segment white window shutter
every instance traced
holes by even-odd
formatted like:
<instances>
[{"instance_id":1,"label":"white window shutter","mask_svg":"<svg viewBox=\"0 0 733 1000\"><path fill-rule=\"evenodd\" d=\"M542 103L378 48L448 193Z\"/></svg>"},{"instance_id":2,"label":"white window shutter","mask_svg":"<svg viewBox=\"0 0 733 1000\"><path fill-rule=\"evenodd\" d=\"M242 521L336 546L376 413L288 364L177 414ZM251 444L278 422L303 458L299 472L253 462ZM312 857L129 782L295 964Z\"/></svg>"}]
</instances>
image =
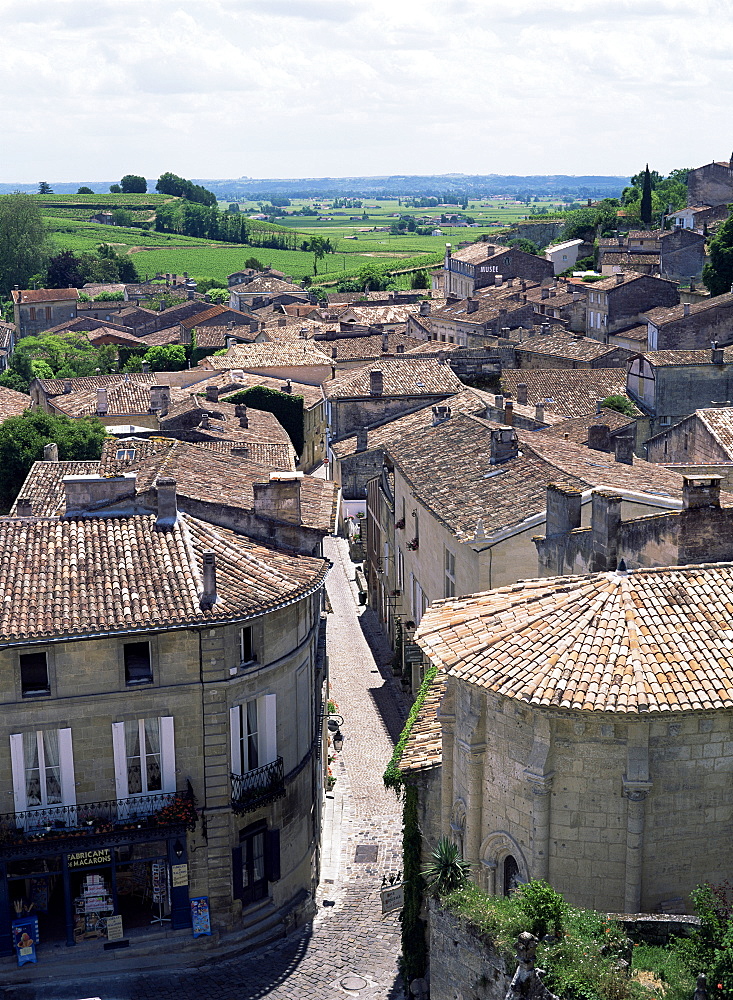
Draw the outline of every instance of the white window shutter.
<instances>
[{"instance_id":1,"label":"white window shutter","mask_svg":"<svg viewBox=\"0 0 733 1000\"><path fill-rule=\"evenodd\" d=\"M241 758L240 751L241 729L241 723L240 706L235 706L229 709L230 727L230 742L231 764L231 770L233 774L241 774Z\"/></svg>"},{"instance_id":2,"label":"white window shutter","mask_svg":"<svg viewBox=\"0 0 733 1000\"><path fill-rule=\"evenodd\" d=\"M10 734L10 743L15 812L24 812L27 808L27 803L23 745L23 734Z\"/></svg>"},{"instance_id":3,"label":"white window shutter","mask_svg":"<svg viewBox=\"0 0 733 1000\"><path fill-rule=\"evenodd\" d=\"M75 775L74 769L71 728L58 729L59 756L61 776L61 792L63 805L76 805Z\"/></svg>"},{"instance_id":4,"label":"white window shutter","mask_svg":"<svg viewBox=\"0 0 733 1000\"><path fill-rule=\"evenodd\" d=\"M112 723L112 736L116 794L116 798L119 800L128 798L128 785L125 735L125 722Z\"/></svg>"},{"instance_id":5,"label":"white window shutter","mask_svg":"<svg viewBox=\"0 0 733 1000\"><path fill-rule=\"evenodd\" d=\"M160 726L161 762L162 792L176 792L175 755L174 722L173 717L160 717Z\"/></svg>"},{"instance_id":6,"label":"white window shutter","mask_svg":"<svg viewBox=\"0 0 733 1000\"><path fill-rule=\"evenodd\" d=\"M259 734L258 739L258 746L261 765L273 762L277 757L276 708L276 694L268 694L257 699L258 721Z\"/></svg>"}]
</instances>

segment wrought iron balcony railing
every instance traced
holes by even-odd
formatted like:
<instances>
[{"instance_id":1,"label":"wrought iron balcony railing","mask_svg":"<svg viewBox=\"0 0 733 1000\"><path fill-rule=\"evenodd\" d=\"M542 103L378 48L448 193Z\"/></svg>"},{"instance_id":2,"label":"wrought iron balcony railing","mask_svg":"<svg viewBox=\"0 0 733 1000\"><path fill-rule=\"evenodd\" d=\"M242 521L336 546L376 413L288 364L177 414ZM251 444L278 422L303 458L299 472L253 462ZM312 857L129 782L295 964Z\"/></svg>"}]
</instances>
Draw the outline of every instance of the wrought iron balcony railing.
<instances>
[{"instance_id":1,"label":"wrought iron balcony railing","mask_svg":"<svg viewBox=\"0 0 733 1000\"><path fill-rule=\"evenodd\" d=\"M36 852L49 853L55 850L66 850L72 845L84 850L89 846L149 838L151 831L159 831L162 837L192 829L198 817L191 790L184 793L155 793L127 798L78 804L41 807L20 812L0 815L0 857L26 855Z\"/></svg>"},{"instance_id":2,"label":"wrought iron balcony railing","mask_svg":"<svg viewBox=\"0 0 733 1000\"><path fill-rule=\"evenodd\" d=\"M278 756L273 762L240 775L231 773L232 789L232 808L237 815L250 812L285 795L285 788L283 758Z\"/></svg>"}]
</instances>

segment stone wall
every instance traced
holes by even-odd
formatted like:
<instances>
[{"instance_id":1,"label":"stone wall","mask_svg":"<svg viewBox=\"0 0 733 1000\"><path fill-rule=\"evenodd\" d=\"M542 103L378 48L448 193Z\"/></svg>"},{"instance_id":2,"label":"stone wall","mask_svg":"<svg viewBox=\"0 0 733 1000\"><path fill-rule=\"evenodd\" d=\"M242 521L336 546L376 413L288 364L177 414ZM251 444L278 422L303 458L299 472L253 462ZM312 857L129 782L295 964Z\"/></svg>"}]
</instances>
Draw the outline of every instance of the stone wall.
<instances>
[{"instance_id":1,"label":"stone wall","mask_svg":"<svg viewBox=\"0 0 733 1000\"><path fill-rule=\"evenodd\" d=\"M380 425L398 417L440 402L454 393L446 392L438 395L433 394L405 396L392 396L386 395L331 399L331 428L333 440L339 440L354 434L361 428Z\"/></svg>"},{"instance_id":2,"label":"stone wall","mask_svg":"<svg viewBox=\"0 0 733 1000\"><path fill-rule=\"evenodd\" d=\"M719 365L711 363L696 365L663 366L655 368L655 391L653 413L655 423L654 434L660 430L659 419L663 417L670 418L674 421L680 420L696 409L708 407L720 402L733 401L733 363L729 362Z\"/></svg>"},{"instance_id":3,"label":"stone wall","mask_svg":"<svg viewBox=\"0 0 733 1000\"><path fill-rule=\"evenodd\" d=\"M495 238L497 243L507 243L513 239L519 238L532 240L541 250L558 240L565 227L565 220L558 220L554 221L527 221L519 222L512 226L505 236Z\"/></svg>"},{"instance_id":4,"label":"stone wall","mask_svg":"<svg viewBox=\"0 0 733 1000\"><path fill-rule=\"evenodd\" d=\"M694 412L667 430L659 433L646 442L647 460L654 463L673 464L685 463L694 464L717 464L729 462L729 456Z\"/></svg>"},{"instance_id":5,"label":"stone wall","mask_svg":"<svg viewBox=\"0 0 733 1000\"><path fill-rule=\"evenodd\" d=\"M430 934L430 1000L504 1000L514 971L513 964L509 972L502 956L495 951L491 943L480 930L464 919L447 912L431 900L429 916Z\"/></svg>"},{"instance_id":6,"label":"stone wall","mask_svg":"<svg viewBox=\"0 0 733 1000\"><path fill-rule=\"evenodd\" d=\"M733 172L727 164L714 162L689 171L687 181L688 194L687 199L688 205L693 207L706 205L715 206L726 204L733 201Z\"/></svg>"}]
</instances>

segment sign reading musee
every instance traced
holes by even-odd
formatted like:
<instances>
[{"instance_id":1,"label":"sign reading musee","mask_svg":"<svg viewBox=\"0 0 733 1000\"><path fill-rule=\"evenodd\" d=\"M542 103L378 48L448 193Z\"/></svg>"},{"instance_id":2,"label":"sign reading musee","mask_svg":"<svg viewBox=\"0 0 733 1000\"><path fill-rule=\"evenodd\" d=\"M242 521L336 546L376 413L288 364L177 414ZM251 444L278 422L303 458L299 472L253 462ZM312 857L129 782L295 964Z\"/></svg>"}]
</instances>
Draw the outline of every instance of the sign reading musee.
<instances>
[{"instance_id":1,"label":"sign reading musee","mask_svg":"<svg viewBox=\"0 0 733 1000\"><path fill-rule=\"evenodd\" d=\"M94 851L77 852L69 854L67 858L68 868L73 869L111 863L111 854L110 849L101 849Z\"/></svg>"}]
</instances>

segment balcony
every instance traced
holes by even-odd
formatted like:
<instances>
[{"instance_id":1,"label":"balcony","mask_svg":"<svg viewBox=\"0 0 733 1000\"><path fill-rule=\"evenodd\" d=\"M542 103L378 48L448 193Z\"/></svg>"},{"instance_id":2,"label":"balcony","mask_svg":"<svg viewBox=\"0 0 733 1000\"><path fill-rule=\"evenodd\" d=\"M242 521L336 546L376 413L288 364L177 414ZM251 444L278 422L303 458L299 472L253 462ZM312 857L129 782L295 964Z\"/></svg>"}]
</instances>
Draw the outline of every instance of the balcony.
<instances>
[{"instance_id":1,"label":"balcony","mask_svg":"<svg viewBox=\"0 0 733 1000\"><path fill-rule=\"evenodd\" d=\"M101 846L149 839L153 834L161 838L182 834L193 829L198 817L190 784L185 793L155 793L143 796L63 806L50 806L26 811L0 815L0 857L24 857L53 854L70 850L86 850Z\"/></svg>"},{"instance_id":2,"label":"balcony","mask_svg":"<svg viewBox=\"0 0 733 1000\"><path fill-rule=\"evenodd\" d=\"M283 757L278 757L273 762L239 775L231 773L232 791L232 810L239 815L252 811L285 795Z\"/></svg>"}]
</instances>

